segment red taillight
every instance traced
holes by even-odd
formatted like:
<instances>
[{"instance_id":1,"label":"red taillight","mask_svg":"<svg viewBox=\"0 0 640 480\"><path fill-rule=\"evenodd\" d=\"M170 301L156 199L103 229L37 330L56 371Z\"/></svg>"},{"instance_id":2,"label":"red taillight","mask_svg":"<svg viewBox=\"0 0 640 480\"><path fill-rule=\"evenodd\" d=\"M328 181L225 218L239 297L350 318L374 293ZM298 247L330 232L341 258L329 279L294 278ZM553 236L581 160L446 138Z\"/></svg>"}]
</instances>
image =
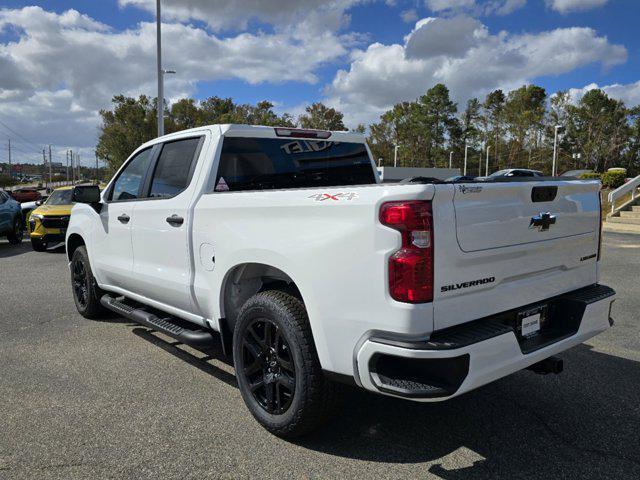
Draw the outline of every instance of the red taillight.
<instances>
[{"instance_id":1,"label":"red taillight","mask_svg":"<svg viewBox=\"0 0 640 480\"><path fill-rule=\"evenodd\" d=\"M402 236L402 248L389 257L389 286L391 297L398 301L408 303L425 303L433 301L433 228L431 203L424 201L398 201L383 204L380 211L380 219L381 223L400 232Z\"/></svg>"}]
</instances>

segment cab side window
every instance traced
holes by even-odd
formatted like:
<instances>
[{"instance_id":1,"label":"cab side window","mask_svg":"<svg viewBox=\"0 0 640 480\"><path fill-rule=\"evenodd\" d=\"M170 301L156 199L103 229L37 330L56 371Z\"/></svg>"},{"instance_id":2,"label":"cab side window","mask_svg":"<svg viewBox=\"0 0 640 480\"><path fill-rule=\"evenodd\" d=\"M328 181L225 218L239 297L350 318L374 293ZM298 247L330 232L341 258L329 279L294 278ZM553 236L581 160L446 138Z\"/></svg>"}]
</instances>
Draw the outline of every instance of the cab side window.
<instances>
[{"instance_id":1,"label":"cab side window","mask_svg":"<svg viewBox=\"0 0 640 480\"><path fill-rule=\"evenodd\" d=\"M110 196L110 200L115 201L123 201L137 199L139 195L139 191L145 174L150 164L152 157L152 149L150 148L137 154L128 164L118 177L115 182Z\"/></svg>"},{"instance_id":2,"label":"cab side window","mask_svg":"<svg viewBox=\"0 0 640 480\"><path fill-rule=\"evenodd\" d=\"M170 142L164 144L156 165L151 182L149 198L170 198L176 196L186 189L190 182L192 175L196 159L195 159L201 139L202 138L191 138Z\"/></svg>"}]
</instances>

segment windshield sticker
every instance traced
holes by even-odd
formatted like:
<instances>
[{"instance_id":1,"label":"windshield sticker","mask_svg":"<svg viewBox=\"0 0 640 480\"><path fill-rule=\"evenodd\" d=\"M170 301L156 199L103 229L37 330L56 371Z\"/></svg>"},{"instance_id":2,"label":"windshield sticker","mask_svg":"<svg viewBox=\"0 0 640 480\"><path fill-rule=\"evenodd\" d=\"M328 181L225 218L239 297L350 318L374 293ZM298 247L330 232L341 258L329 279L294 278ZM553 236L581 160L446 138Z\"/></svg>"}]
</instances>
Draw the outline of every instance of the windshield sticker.
<instances>
[{"instance_id":1,"label":"windshield sticker","mask_svg":"<svg viewBox=\"0 0 640 480\"><path fill-rule=\"evenodd\" d=\"M312 195L307 198L313 199L317 202L332 201L338 201L342 200L351 201L354 199L359 197L358 193L352 192L340 192L342 193L331 194L327 193L317 194Z\"/></svg>"},{"instance_id":2,"label":"windshield sticker","mask_svg":"<svg viewBox=\"0 0 640 480\"><path fill-rule=\"evenodd\" d=\"M285 144L280 147L286 154L295 154L308 153L319 152L327 150L338 142L324 141L307 141L297 140Z\"/></svg>"},{"instance_id":3,"label":"windshield sticker","mask_svg":"<svg viewBox=\"0 0 640 480\"><path fill-rule=\"evenodd\" d=\"M227 183L224 178L225 177L221 177L217 184L214 190L218 192L229 191L230 189Z\"/></svg>"}]
</instances>

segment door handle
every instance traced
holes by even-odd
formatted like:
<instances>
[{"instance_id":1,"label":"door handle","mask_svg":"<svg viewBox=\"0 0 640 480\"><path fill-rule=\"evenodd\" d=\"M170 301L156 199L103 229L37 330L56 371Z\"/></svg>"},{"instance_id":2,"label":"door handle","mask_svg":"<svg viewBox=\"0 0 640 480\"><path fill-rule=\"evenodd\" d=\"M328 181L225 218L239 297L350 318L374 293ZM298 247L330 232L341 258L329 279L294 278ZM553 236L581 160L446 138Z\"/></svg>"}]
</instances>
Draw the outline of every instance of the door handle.
<instances>
[{"instance_id":1,"label":"door handle","mask_svg":"<svg viewBox=\"0 0 640 480\"><path fill-rule=\"evenodd\" d=\"M130 221L130 217L126 214L123 214L117 217L117 218L121 223L126 224Z\"/></svg>"},{"instance_id":2,"label":"door handle","mask_svg":"<svg viewBox=\"0 0 640 480\"><path fill-rule=\"evenodd\" d=\"M170 224L172 226L177 227L181 226L184 222L184 218L175 214L171 216L166 218L166 222Z\"/></svg>"}]
</instances>

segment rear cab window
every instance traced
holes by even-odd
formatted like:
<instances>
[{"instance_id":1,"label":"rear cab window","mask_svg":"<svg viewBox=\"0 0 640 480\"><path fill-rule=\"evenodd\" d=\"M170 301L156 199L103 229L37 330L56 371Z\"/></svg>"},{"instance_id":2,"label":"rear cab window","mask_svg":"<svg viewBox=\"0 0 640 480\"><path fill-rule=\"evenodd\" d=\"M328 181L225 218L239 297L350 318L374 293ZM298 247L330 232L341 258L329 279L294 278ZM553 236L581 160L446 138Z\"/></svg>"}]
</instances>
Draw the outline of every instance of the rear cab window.
<instances>
[{"instance_id":1,"label":"rear cab window","mask_svg":"<svg viewBox=\"0 0 640 480\"><path fill-rule=\"evenodd\" d=\"M220 162L214 188L215 192L320 187L375 184L376 180L372 164L365 145L361 143L356 143L316 140L260 138L226 137L223 142Z\"/></svg>"}]
</instances>

